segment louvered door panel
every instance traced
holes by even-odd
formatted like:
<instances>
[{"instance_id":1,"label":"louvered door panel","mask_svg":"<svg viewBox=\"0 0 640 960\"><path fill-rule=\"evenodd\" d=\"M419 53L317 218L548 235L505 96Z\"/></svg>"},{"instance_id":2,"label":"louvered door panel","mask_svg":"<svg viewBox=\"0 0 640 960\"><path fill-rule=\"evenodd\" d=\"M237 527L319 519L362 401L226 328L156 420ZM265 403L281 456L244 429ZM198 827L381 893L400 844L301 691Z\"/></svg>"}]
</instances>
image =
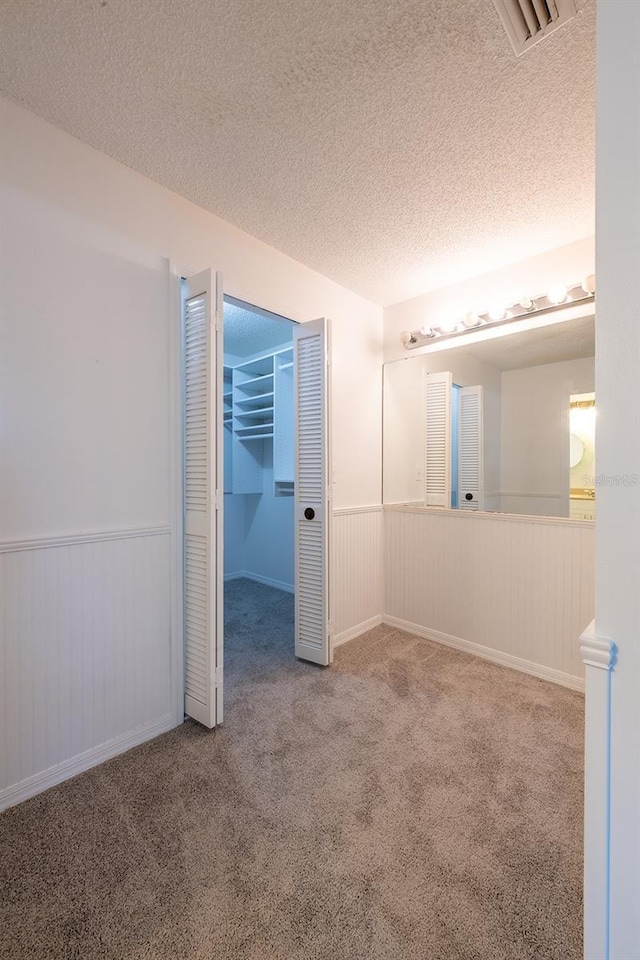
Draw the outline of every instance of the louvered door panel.
<instances>
[{"instance_id":1,"label":"louvered door panel","mask_svg":"<svg viewBox=\"0 0 640 960\"><path fill-rule=\"evenodd\" d=\"M185 613L185 696L202 705L207 704L208 683L207 679L210 673L209 617L208 588L210 574L207 538L193 534L187 534L185 545L185 584L184 591Z\"/></svg>"},{"instance_id":2,"label":"louvered door panel","mask_svg":"<svg viewBox=\"0 0 640 960\"><path fill-rule=\"evenodd\" d=\"M425 374L425 505L451 507L451 404L452 374L448 372Z\"/></svg>"},{"instance_id":3,"label":"louvered door panel","mask_svg":"<svg viewBox=\"0 0 640 960\"><path fill-rule=\"evenodd\" d=\"M484 488L483 477L483 443L482 386L461 387L459 394L458 455L459 485L458 490L458 504L460 509L473 510L484 510L483 495Z\"/></svg>"},{"instance_id":4,"label":"louvered door panel","mask_svg":"<svg viewBox=\"0 0 640 960\"><path fill-rule=\"evenodd\" d=\"M329 439L327 381L328 321L318 320L298 326L294 332L294 377L296 450L295 455L295 545L296 549L295 640L296 656L325 666L332 660L329 625L328 567L329 557L328 542L329 524L328 443Z\"/></svg>"},{"instance_id":5,"label":"louvered door panel","mask_svg":"<svg viewBox=\"0 0 640 960\"><path fill-rule=\"evenodd\" d=\"M184 398L184 497L185 504L184 583L184 659L185 713L210 728L222 720L222 607L220 551L219 542L222 522L220 498L222 461L220 447L222 428L218 421L221 417L220 324L216 324L216 304L218 300L211 270L187 279L183 326Z\"/></svg>"},{"instance_id":6,"label":"louvered door panel","mask_svg":"<svg viewBox=\"0 0 640 960\"><path fill-rule=\"evenodd\" d=\"M305 648L310 647L321 656L320 660L305 655L307 659L314 659L314 662L325 662L322 653L325 643L326 621L324 598L324 560L323 524L303 521L300 524L298 546L299 574L296 590L298 601L298 628L295 635L303 638ZM304 654L296 651L298 657Z\"/></svg>"},{"instance_id":7,"label":"louvered door panel","mask_svg":"<svg viewBox=\"0 0 640 960\"><path fill-rule=\"evenodd\" d=\"M209 397L208 370L209 336L207 314L207 294L201 294L185 300L185 341L184 356L185 378L185 507L187 512L206 515L208 508L207 485L208 481L209 445Z\"/></svg>"}]
</instances>

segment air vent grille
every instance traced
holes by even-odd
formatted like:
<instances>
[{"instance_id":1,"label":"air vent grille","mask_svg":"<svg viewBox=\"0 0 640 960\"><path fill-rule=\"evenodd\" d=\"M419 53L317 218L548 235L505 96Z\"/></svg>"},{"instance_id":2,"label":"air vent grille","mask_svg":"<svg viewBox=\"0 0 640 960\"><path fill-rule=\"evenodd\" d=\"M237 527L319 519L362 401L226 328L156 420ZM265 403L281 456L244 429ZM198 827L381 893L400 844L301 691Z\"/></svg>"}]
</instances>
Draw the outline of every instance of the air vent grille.
<instances>
[{"instance_id":1,"label":"air vent grille","mask_svg":"<svg viewBox=\"0 0 640 960\"><path fill-rule=\"evenodd\" d=\"M576 16L575 0L493 0L515 52L518 57L559 27Z\"/></svg>"}]
</instances>

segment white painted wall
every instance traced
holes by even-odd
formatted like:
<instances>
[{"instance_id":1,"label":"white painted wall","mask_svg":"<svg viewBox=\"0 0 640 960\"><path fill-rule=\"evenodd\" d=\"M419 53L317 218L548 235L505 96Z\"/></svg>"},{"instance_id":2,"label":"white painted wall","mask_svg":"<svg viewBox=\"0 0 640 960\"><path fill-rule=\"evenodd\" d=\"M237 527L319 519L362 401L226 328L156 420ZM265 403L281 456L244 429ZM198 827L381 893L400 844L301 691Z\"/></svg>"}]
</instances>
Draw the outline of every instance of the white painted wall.
<instances>
[{"instance_id":1,"label":"white painted wall","mask_svg":"<svg viewBox=\"0 0 640 960\"><path fill-rule=\"evenodd\" d=\"M230 579L234 576L239 576L245 569L246 504L246 495L226 493L224 499L224 577Z\"/></svg>"},{"instance_id":2,"label":"white painted wall","mask_svg":"<svg viewBox=\"0 0 640 960\"><path fill-rule=\"evenodd\" d=\"M68 672L80 648L91 682L74 684L69 708L91 734L80 741L67 724L25 757L3 755L2 802L11 802L177 721L180 706L171 702L168 678L170 614L165 605L172 585L168 544L164 561L153 565L153 583L133 602L130 585L143 583L137 541L132 537L125 564L117 547L76 545L78 534L86 534L97 543L118 543L124 529L134 527L170 539L168 279L161 271L161 256L192 272L210 265L224 273L226 293L302 322L324 314L333 319L334 504L347 507L380 502L381 465L381 309L8 102L0 101L3 131L0 179L7 216L3 217L3 411L2 509L0 540L3 550L17 554L25 547L49 550L45 577L40 564L15 562L10 571L12 596L1 638L5 667L0 698L18 711L5 729L23 729L37 693L45 726L67 696ZM134 709L135 681L159 683L142 701L153 715ZM115 576L103 583L103 571L120 562L133 579ZM377 559L354 553L353 564L377 564ZM102 722L100 711L114 717L117 705L118 723ZM128 677L124 703L118 676ZM26 739L17 737L14 750L23 750ZM129 643L120 660L120 637ZM37 664L56 666L42 674ZM82 549L80 562L68 552ZM154 668L145 676L155 649Z\"/></svg>"},{"instance_id":3,"label":"white painted wall","mask_svg":"<svg viewBox=\"0 0 640 960\"><path fill-rule=\"evenodd\" d=\"M169 517L169 336L168 265L154 252L148 253L98 225L89 224L36 197L0 184L2 232L2 355L0 445L2 450L0 540L8 541L167 524Z\"/></svg>"},{"instance_id":4,"label":"white painted wall","mask_svg":"<svg viewBox=\"0 0 640 960\"><path fill-rule=\"evenodd\" d=\"M272 449L265 444L264 479L264 490L262 494L226 494L224 500L225 515L224 520L224 574L226 579L247 575L280 589L294 591L294 506L292 497L276 497L274 491Z\"/></svg>"},{"instance_id":5,"label":"white painted wall","mask_svg":"<svg viewBox=\"0 0 640 960\"><path fill-rule=\"evenodd\" d=\"M586 358L502 372L501 477L501 507L502 512L544 516L569 517L569 462L569 404L571 394L589 392L595 389L595 358Z\"/></svg>"},{"instance_id":6,"label":"white painted wall","mask_svg":"<svg viewBox=\"0 0 640 960\"><path fill-rule=\"evenodd\" d=\"M640 176L640 5L624 0L598 3L597 148L597 265L598 293L596 369L596 394L598 407L597 474L610 480L597 488L596 633L618 645L617 661L612 671L610 713L604 685L587 686L585 955L590 960L626 960L640 956L640 594L640 485L640 405L638 401L640 344L638 305L640 301ZM606 771L610 762L610 810L601 801L600 770Z\"/></svg>"},{"instance_id":7,"label":"white painted wall","mask_svg":"<svg viewBox=\"0 0 640 960\"><path fill-rule=\"evenodd\" d=\"M264 470L264 489L262 495L246 495L245 572L271 585L294 592L294 497L276 497L274 491L272 450L269 446L266 451Z\"/></svg>"},{"instance_id":8,"label":"white painted wall","mask_svg":"<svg viewBox=\"0 0 640 960\"><path fill-rule=\"evenodd\" d=\"M550 680L581 689L584 673L576 640L593 615L594 524L583 521L518 518L454 510L384 507L385 622Z\"/></svg>"},{"instance_id":9,"label":"white painted wall","mask_svg":"<svg viewBox=\"0 0 640 960\"><path fill-rule=\"evenodd\" d=\"M225 293L301 323L322 315L332 319L332 379L334 486L335 509L381 502L381 379L382 309L168 190L129 169L4 99L0 99L3 135L0 173L4 182L83 219L87 223L107 228L127 241L166 257L193 273L208 266L223 272Z\"/></svg>"},{"instance_id":10,"label":"white painted wall","mask_svg":"<svg viewBox=\"0 0 640 960\"><path fill-rule=\"evenodd\" d=\"M0 697L4 717L0 728L0 808L176 724L171 641L169 283L169 263L97 226L4 184L0 190L3 249L0 266L2 292L0 530Z\"/></svg>"},{"instance_id":11,"label":"white painted wall","mask_svg":"<svg viewBox=\"0 0 640 960\"><path fill-rule=\"evenodd\" d=\"M401 339L402 330L416 330L422 325L436 325L444 320L458 320L469 311L481 312L493 302L515 303L525 294L533 296L545 293L553 283L569 284L579 281L594 271L595 259L594 240L592 236L520 262L469 279L463 282L436 290L386 308L384 312L384 362L408 355ZM412 356L423 352L424 347L411 351Z\"/></svg>"}]
</instances>

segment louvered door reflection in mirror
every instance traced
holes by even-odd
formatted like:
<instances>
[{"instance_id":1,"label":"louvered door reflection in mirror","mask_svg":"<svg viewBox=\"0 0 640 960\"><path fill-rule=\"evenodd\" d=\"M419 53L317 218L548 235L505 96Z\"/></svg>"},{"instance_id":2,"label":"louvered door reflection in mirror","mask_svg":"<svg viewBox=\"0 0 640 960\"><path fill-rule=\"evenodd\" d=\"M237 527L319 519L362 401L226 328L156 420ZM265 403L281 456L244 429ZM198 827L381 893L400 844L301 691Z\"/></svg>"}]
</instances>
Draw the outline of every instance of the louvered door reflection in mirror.
<instances>
[{"instance_id":1,"label":"louvered door reflection in mirror","mask_svg":"<svg viewBox=\"0 0 640 960\"><path fill-rule=\"evenodd\" d=\"M482 404L483 389L481 385L460 388L458 393L457 416L457 432L458 436L457 457L457 478L458 482L457 497L457 504L460 509L477 511L484 509L483 435Z\"/></svg>"},{"instance_id":2,"label":"louvered door reflection in mirror","mask_svg":"<svg viewBox=\"0 0 640 960\"><path fill-rule=\"evenodd\" d=\"M593 515L593 510L576 510L569 500L577 486L592 503L595 498L593 470L582 469L579 485L571 466L571 399L594 392L595 336L593 316L574 317L533 329L508 332L454 346L427 347L384 365L383 444L383 503L564 518Z\"/></svg>"}]
</instances>

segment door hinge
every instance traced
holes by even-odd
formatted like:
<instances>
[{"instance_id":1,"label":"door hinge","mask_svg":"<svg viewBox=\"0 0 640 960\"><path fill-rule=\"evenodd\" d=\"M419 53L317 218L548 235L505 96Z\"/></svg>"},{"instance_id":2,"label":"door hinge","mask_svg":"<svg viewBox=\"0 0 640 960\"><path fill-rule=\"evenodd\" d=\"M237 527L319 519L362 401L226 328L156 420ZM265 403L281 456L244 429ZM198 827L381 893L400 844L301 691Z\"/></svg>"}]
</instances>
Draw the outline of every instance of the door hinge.
<instances>
[{"instance_id":1,"label":"door hinge","mask_svg":"<svg viewBox=\"0 0 640 960\"><path fill-rule=\"evenodd\" d=\"M214 498L214 504L215 510L221 510L223 507L223 495L220 491L216 491Z\"/></svg>"},{"instance_id":2,"label":"door hinge","mask_svg":"<svg viewBox=\"0 0 640 960\"><path fill-rule=\"evenodd\" d=\"M218 688L222 687L223 683L223 666L219 666L215 668L214 679L214 687Z\"/></svg>"}]
</instances>

